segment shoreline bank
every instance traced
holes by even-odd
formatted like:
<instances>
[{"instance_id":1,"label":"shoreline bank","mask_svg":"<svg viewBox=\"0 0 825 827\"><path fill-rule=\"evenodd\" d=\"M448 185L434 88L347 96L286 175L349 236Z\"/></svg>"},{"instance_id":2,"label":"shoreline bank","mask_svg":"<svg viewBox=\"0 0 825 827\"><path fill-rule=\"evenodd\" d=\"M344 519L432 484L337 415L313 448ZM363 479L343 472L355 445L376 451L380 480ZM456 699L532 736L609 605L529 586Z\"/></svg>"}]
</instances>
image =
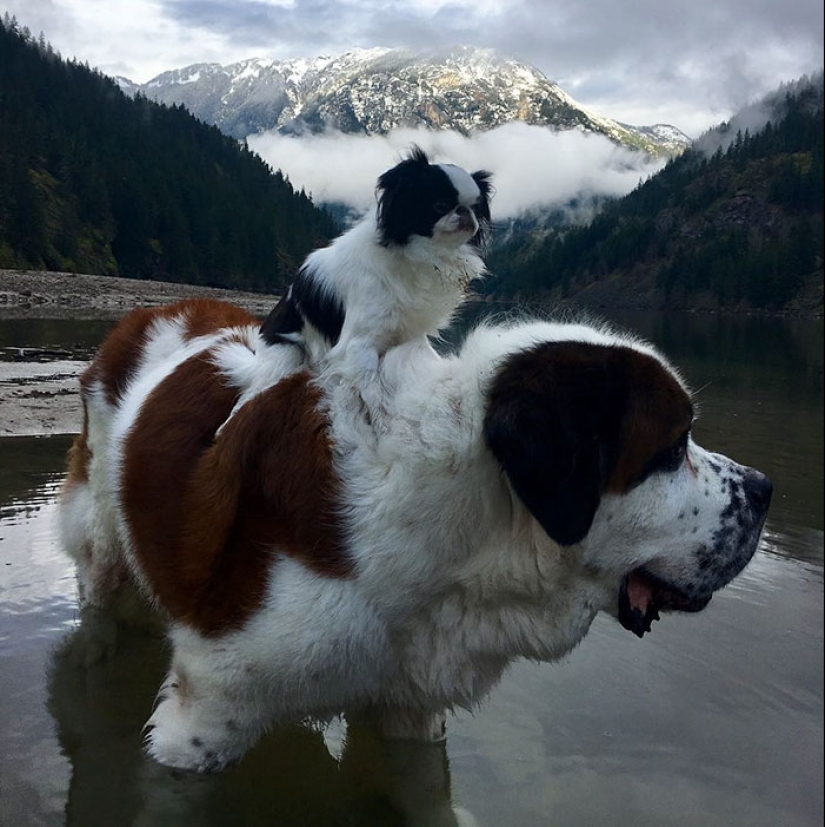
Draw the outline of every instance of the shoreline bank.
<instances>
[{"instance_id":1,"label":"shoreline bank","mask_svg":"<svg viewBox=\"0 0 825 827\"><path fill-rule=\"evenodd\" d=\"M116 320L134 307L162 305L186 298L213 298L233 303L258 316L266 315L278 300L278 294L264 294L168 282L150 281L69 273L0 270L0 319L62 319L66 318Z\"/></svg>"},{"instance_id":2,"label":"shoreline bank","mask_svg":"<svg viewBox=\"0 0 825 827\"><path fill-rule=\"evenodd\" d=\"M278 296L171 283L65 273L0 270L0 321L34 319L115 321L134 307L163 305L185 298L214 298L235 304L260 317L267 315L278 300ZM88 355L66 353L26 347L27 342L13 342L0 353L0 437L37 436L79 433L82 414L78 379L88 363Z\"/></svg>"}]
</instances>

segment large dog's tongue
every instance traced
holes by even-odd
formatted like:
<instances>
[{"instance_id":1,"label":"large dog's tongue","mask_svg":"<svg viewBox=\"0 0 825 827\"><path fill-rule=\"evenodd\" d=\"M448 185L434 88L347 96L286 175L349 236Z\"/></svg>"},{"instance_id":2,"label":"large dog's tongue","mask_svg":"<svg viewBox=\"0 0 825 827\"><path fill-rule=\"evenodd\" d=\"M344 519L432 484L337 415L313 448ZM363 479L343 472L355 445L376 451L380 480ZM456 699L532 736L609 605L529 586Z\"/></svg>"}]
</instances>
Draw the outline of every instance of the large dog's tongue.
<instances>
[{"instance_id":1,"label":"large dog's tongue","mask_svg":"<svg viewBox=\"0 0 825 827\"><path fill-rule=\"evenodd\" d=\"M651 632L651 622L659 619L658 609L655 603L652 584L638 573L633 572L622 579L619 595L619 620L622 626L642 638L645 632Z\"/></svg>"}]
</instances>

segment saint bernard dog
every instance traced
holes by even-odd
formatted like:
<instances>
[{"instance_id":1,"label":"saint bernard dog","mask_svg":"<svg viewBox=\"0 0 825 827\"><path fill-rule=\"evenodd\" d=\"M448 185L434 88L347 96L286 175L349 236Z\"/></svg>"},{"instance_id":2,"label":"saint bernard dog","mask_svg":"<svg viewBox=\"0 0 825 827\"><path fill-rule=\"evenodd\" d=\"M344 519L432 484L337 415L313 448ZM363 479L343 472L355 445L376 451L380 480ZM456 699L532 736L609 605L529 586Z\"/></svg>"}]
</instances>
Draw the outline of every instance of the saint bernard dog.
<instances>
[{"instance_id":1,"label":"saint bernard dog","mask_svg":"<svg viewBox=\"0 0 825 827\"><path fill-rule=\"evenodd\" d=\"M387 420L376 430L336 378L308 370L302 348L265 340L257 320L231 305L191 299L165 308L135 310L115 327L82 378L84 426L70 450L68 475L60 499L64 546L76 561L82 601L104 608L125 580L133 580L168 620L172 664L144 730L147 753L164 765L198 771L218 770L240 759L266 728L278 722L347 714L393 738L439 739L444 735L446 711L476 706L516 657L554 662L579 644L601 610L641 637L663 611L699 611L744 568L756 550L773 489L765 475L700 447L690 438L695 406L680 375L650 344L603 327L533 321L478 327L455 355L439 356L422 340L390 348L381 363Z\"/></svg>"}]
</instances>

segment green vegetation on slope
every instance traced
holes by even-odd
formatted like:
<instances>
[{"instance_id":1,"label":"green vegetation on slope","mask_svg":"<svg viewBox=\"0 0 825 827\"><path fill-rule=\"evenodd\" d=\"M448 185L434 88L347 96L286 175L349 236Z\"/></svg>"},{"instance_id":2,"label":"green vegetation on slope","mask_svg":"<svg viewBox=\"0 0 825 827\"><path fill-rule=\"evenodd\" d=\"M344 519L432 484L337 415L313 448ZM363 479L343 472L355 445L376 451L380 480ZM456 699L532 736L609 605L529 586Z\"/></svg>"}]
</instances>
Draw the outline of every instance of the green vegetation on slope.
<instances>
[{"instance_id":1,"label":"green vegetation on slope","mask_svg":"<svg viewBox=\"0 0 825 827\"><path fill-rule=\"evenodd\" d=\"M161 106L143 97L127 98L112 80L79 64L62 60L41 38L36 40L7 15L0 25L0 267L81 272L270 291L284 286L305 254L337 233L333 219L253 153L214 127L199 122L181 107Z\"/></svg>"},{"instance_id":2,"label":"green vegetation on slope","mask_svg":"<svg viewBox=\"0 0 825 827\"><path fill-rule=\"evenodd\" d=\"M755 134L739 131L722 151L703 152L701 141L625 197L606 204L590 224L549 235L538 245L519 239L495 249L489 264L496 277L488 283L488 290L498 295L576 297L592 291L607 299L618 291L625 298L635 290L643 303L687 307L699 301L717 306L780 309L792 302L804 288L817 285L821 303L823 246L823 89L822 76L774 96L772 120Z\"/></svg>"}]
</instances>

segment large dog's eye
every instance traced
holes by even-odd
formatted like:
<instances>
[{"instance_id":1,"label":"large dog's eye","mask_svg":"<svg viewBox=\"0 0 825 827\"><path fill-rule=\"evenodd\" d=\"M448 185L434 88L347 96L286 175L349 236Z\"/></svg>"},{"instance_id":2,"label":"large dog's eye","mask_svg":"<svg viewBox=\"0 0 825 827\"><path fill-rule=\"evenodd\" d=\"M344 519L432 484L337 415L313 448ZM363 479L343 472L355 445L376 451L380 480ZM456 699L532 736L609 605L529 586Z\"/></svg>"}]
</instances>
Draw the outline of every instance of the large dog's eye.
<instances>
[{"instance_id":1,"label":"large dog's eye","mask_svg":"<svg viewBox=\"0 0 825 827\"><path fill-rule=\"evenodd\" d=\"M661 450L653 456L636 482L637 485L654 473L674 473L681 467L685 460L689 435L687 430L675 443Z\"/></svg>"},{"instance_id":2,"label":"large dog's eye","mask_svg":"<svg viewBox=\"0 0 825 827\"><path fill-rule=\"evenodd\" d=\"M675 444L667 449L659 456L656 470L668 472L674 472L679 469L684 462L687 450L687 445L689 433L685 432Z\"/></svg>"},{"instance_id":3,"label":"large dog's eye","mask_svg":"<svg viewBox=\"0 0 825 827\"><path fill-rule=\"evenodd\" d=\"M444 200L439 200L433 203L433 210L437 215L441 216L446 214L451 211L452 207L451 202Z\"/></svg>"}]
</instances>

